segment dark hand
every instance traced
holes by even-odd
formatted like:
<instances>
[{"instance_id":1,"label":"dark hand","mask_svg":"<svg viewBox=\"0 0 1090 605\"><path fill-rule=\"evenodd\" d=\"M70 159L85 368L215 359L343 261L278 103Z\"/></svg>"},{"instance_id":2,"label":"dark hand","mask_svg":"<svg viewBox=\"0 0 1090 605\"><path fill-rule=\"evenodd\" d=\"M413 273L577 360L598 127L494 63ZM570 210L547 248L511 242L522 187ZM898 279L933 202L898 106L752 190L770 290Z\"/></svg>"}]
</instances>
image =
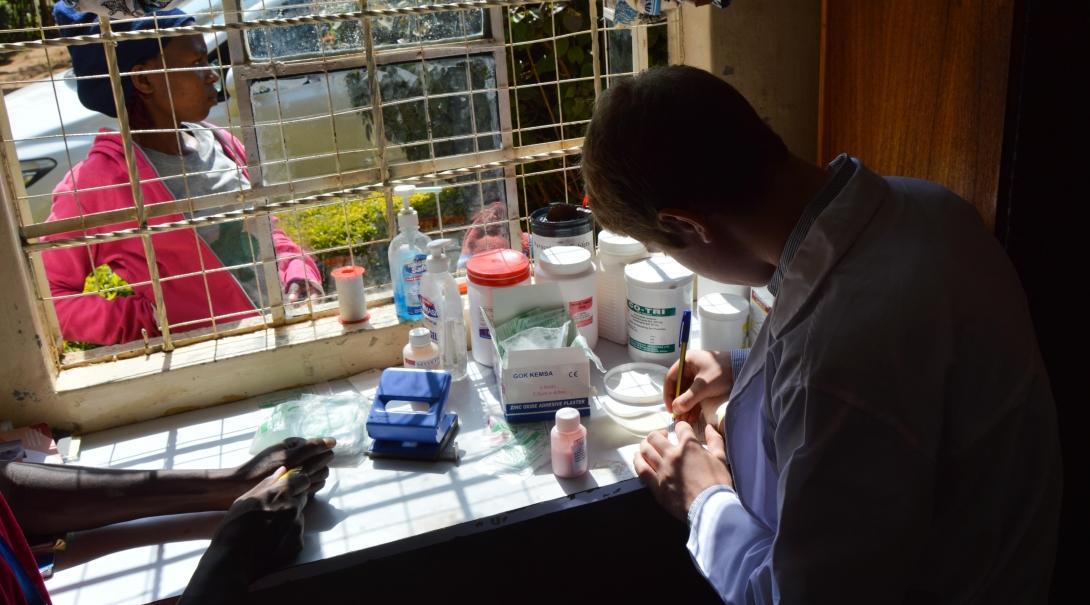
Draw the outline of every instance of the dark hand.
<instances>
[{"instance_id":1,"label":"dark hand","mask_svg":"<svg viewBox=\"0 0 1090 605\"><path fill-rule=\"evenodd\" d=\"M724 440L710 425L705 428L707 450L700 444L688 423L681 421L674 426L678 444L671 444L665 431L653 432L643 441L634 459L635 471L651 491L656 499L671 515L684 521L694 499L707 488L716 485L733 486L733 479L727 467Z\"/></svg>"},{"instance_id":2,"label":"dark hand","mask_svg":"<svg viewBox=\"0 0 1090 605\"><path fill-rule=\"evenodd\" d=\"M310 493L315 493L323 487L329 473L328 467L333 457L332 449L337 441L332 438L323 438L305 439L294 437L267 448L255 456L250 461L235 469L232 473L235 480L247 489L268 476L280 467L299 470L307 476L310 486Z\"/></svg>"},{"instance_id":3,"label":"dark hand","mask_svg":"<svg viewBox=\"0 0 1090 605\"><path fill-rule=\"evenodd\" d=\"M297 469L288 469L282 466L237 499L228 512L228 519L236 509L257 509L265 513L271 513L287 521L270 525L280 531L280 536L264 536L272 539L274 546L270 553L273 560L283 560L293 557L302 547L303 523L302 513L309 495L317 490L308 474Z\"/></svg>"},{"instance_id":4,"label":"dark hand","mask_svg":"<svg viewBox=\"0 0 1090 605\"><path fill-rule=\"evenodd\" d=\"M303 546L303 521L302 512L314 487L309 476L303 472L279 467L270 475L237 499L231 506L199 564L180 602L186 604L214 605L243 602L249 584L276 566L294 558Z\"/></svg>"}]
</instances>

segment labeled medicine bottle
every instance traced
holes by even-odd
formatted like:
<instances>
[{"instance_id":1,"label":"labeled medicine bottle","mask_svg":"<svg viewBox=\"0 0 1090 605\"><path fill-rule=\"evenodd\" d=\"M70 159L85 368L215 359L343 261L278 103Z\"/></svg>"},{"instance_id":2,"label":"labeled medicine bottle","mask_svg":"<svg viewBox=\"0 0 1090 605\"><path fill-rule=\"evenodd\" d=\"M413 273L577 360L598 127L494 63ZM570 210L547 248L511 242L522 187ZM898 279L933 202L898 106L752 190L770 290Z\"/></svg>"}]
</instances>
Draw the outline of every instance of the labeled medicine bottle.
<instances>
[{"instance_id":1,"label":"labeled medicine bottle","mask_svg":"<svg viewBox=\"0 0 1090 605\"><path fill-rule=\"evenodd\" d=\"M561 478L572 478L580 476L586 473L588 469L587 444L587 428L581 425L579 410L569 407L558 409L555 416L555 424L551 432L551 456L554 475Z\"/></svg>"},{"instance_id":2,"label":"labeled medicine bottle","mask_svg":"<svg viewBox=\"0 0 1090 605\"><path fill-rule=\"evenodd\" d=\"M409 343L404 346L403 353L404 367L420 369L440 369L440 348L431 338L430 329L423 327L412 328L409 333L410 339Z\"/></svg>"}]
</instances>

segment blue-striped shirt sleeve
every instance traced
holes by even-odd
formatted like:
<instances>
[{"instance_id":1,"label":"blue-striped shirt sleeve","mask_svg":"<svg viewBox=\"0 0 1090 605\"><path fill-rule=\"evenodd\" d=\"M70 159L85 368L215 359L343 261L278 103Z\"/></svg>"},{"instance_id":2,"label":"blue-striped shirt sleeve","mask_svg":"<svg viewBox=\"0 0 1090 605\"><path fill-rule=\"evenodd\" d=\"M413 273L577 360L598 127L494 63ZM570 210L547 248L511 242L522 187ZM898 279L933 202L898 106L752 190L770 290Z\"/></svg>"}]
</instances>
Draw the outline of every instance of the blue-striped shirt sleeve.
<instances>
[{"instance_id":1,"label":"blue-striped shirt sleeve","mask_svg":"<svg viewBox=\"0 0 1090 605\"><path fill-rule=\"evenodd\" d=\"M734 349L730 351L730 358L732 374L732 380L737 378L741 374L742 368L748 358L751 349L747 348L742 349Z\"/></svg>"}]
</instances>

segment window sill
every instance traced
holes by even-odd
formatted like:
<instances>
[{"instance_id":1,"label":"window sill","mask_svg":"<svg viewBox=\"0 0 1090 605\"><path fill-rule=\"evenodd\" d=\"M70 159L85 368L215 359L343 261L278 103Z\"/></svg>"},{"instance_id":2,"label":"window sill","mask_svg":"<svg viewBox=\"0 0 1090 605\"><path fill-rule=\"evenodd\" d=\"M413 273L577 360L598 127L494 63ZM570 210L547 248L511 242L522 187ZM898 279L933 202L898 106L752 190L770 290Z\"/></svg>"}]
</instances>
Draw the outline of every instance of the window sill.
<instances>
[{"instance_id":1,"label":"window sill","mask_svg":"<svg viewBox=\"0 0 1090 605\"><path fill-rule=\"evenodd\" d=\"M370 369L400 364L400 354L412 324L399 322L392 304L371 308L371 321L347 327L332 317L192 344L167 353L162 352L62 370L55 380L55 392L65 404L51 416L51 424L82 431L98 430L224 403L273 391L338 378Z\"/></svg>"}]
</instances>

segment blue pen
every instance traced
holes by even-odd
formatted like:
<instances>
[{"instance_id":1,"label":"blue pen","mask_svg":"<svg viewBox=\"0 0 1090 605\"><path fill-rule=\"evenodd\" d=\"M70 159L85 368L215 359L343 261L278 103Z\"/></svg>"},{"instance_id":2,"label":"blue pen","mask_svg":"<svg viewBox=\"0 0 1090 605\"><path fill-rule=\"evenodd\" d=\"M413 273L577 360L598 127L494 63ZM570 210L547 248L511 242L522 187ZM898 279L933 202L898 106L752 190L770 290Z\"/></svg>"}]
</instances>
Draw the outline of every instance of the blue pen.
<instances>
[{"instance_id":1,"label":"blue pen","mask_svg":"<svg viewBox=\"0 0 1090 605\"><path fill-rule=\"evenodd\" d=\"M681 320L679 339L679 366L676 385L675 399L681 395L681 387L685 363L685 357L690 336L691 310L686 309L683 314Z\"/></svg>"}]
</instances>

